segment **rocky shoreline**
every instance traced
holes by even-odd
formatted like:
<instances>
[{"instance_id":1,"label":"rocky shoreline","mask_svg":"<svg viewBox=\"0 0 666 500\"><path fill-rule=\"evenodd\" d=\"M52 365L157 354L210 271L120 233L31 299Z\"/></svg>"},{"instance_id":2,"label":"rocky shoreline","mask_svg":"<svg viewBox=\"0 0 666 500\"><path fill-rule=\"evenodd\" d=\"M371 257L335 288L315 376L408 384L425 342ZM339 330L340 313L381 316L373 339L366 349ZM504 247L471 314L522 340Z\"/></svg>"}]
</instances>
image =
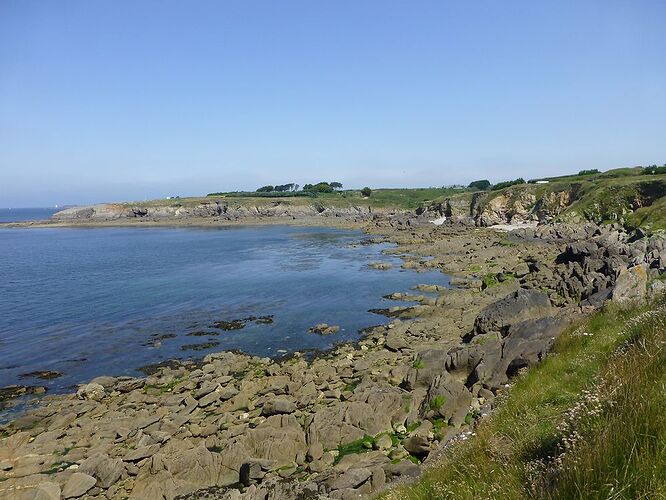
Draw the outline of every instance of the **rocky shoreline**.
<instances>
[{"instance_id":1,"label":"rocky shoreline","mask_svg":"<svg viewBox=\"0 0 666 500\"><path fill-rule=\"evenodd\" d=\"M545 225L502 233L465 222L432 226L426 214L374 214L361 220L334 216L330 219L342 225L363 223L366 230L400 246L394 252L403 256L403 267L441 270L454 276L453 290L425 285L419 288L436 296L413 295L420 305L389 310L390 324L370 329L357 345L345 345L309 361L297 356L281 361L226 352L206 356L201 363L172 363L143 378L100 377L81 387L76 394L43 397L41 405L0 428L0 498L210 498L233 499L296 498L358 498L384 489L393 481L413 478L451 444L472 434L476 420L491 412L510 385L510 379L545 356L559 333L577 318L609 301L634 300L666 284L658 278L666 269L666 238L636 232L629 234L617 226L575 225Z\"/></svg>"}]
</instances>

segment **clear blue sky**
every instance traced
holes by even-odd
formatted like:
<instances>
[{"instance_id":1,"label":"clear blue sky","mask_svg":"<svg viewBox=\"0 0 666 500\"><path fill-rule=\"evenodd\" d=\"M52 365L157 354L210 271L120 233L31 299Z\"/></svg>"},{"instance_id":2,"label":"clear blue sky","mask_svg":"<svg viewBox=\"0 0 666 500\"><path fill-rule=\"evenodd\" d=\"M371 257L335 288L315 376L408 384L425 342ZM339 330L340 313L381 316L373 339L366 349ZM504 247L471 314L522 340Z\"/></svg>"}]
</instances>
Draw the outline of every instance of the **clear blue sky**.
<instances>
[{"instance_id":1,"label":"clear blue sky","mask_svg":"<svg viewBox=\"0 0 666 500\"><path fill-rule=\"evenodd\" d=\"M666 2L662 0L583 0L367 1L357 0L249 1L64 1L0 0L0 206L26 206L152 198L174 194L191 195L221 190L252 189L267 183L339 181L349 187L437 186L482 178L501 179L666 162Z\"/></svg>"}]
</instances>

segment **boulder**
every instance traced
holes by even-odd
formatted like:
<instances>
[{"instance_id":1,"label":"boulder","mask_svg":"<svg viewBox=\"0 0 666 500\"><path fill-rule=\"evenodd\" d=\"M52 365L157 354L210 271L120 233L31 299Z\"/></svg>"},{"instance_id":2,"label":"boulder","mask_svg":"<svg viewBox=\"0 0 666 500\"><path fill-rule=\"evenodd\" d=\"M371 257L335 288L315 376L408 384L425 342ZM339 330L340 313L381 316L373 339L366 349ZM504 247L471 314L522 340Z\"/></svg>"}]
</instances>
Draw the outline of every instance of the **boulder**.
<instances>
[{"instance_id":1,"label":"boulder","mask_svg":"<svg viewBox=\"0 0 666 500\"><path fill-rule=\"evenodd\" d=\"M622 268L615 282L612 294L612 300L620 303L635 300L639 300L645 296L647 289L648 276L647 267L644 263L628 268Z\"/></svg>"},{"instance_id":2,"label":"boulder","mask_svg":"<svg viewBox=\"0 0 666 500\"><path fill-rule=\"evenodd\" d=\"M355 401L351 401L320 409L308 419L307 430L307 440L309 444L320 443L326 448L332 449L344 444L360 439L366 434L373 436L385 431L392 431L391 417L366 403Z\"/></svg>"},{"instance_id":3,"label":"boulder","mask_svg":"<svg viewBox=\"0 0 666 500\"><path fill-rule=\"evenodd\" d=\"M265 403L262 409L262 415L269 416L281 414L288 414L293 413L296 409L296 405L292 400L282 397L277 397L270 400Z\"/></svg>"},{"instance_id":4,"label":"boulder","mask_svg":"<svg viewBox=\"0 0 666 500\"><path fill-rule=\"evenodd\" d=\"M106 396L106 392L103 386L99 384L95 383L89 383L79 388L77 392L77 397L80 399L87 400L100 401Z\"/></svg>"},{"instance_id":5,"label":"boulder","mask_svg":"<svg viewBox=\"0 0 666 500\"><path fill-rule=\"evenodd\" d=\"M65 499L82 497L87 492L94 487L97 481L94 477L84 473L76 472L69 477L62 490L62 497Z\"/></svg>"},{"instance_id":6,"label":"boulder","mask_svg":"<svg viewBox=\"0 0 666 500\"><path fill-rule=\"evenodd\" d=\"M123 460L120 458L111 459L108 455L100 453L92 456L83 461L80 465L78 471L84 473L88 474L96 478L98 485L103 488L108 488L119 480L124 470Z\"/></svg>"},{"instance_id":7,"label":"boulder","mask_svg":"<svg viewBox=\"0 0 666 500\"><path fill-rule=\"evenodd\" d=\"M435 378L429 388L426 398L422 404L420 411L421 415L425 416L429 411L433 411L437 415L454 425L458 425L462 422L469 411L472 398L471 394L464 384L452 378L450 375L446 374Z\"/></svg>"},{"instance_id":8,"label":"boulder","mask_svg":"<svg viewBox=\"0 0 666 500\"><path fill-rule=\"evenodd\" d=\"M552 315L554 311L548 297L545 293L534 290L520 289L514 292L484 308L474 321L473 334L483 334L491 332L497 332L506 333L510 325L529 319Z\"/></svg>"}]
</instances>

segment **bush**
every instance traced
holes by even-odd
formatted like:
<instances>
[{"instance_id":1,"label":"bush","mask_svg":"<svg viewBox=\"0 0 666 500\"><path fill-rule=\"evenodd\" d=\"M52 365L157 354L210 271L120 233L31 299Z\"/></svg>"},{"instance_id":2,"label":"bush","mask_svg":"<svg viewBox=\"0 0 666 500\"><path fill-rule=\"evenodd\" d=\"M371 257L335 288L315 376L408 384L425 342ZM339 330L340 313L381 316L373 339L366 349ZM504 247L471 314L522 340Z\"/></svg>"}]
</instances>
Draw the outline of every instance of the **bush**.
<instances>
[{"instance_id":1,"label":"bush","mask_svg":"<svg viewBox=\"0 0 666 500\"><path fill-rule=\"evenodd\" d=\"M580 176L584 176L591 175L599 174L601 172L597 169L590 169L586 170L583 170L579 171L578 175Z\"/></svg>"},{"instance_id":2,"label":"bush","mask_svg":"<svg viewBox=\"0 0 666 500\"><path fill-rule=\"evenodd\" d=\"M666 165L659 167L655 166L657 165L652 165L652 166L644 168L643 173L646 174L651 175L655 175L666 174Z\"/></svg>"},{"instance_id":3,"label":"bush","mask_svg":"<svg viewBox=\"0 0 666 500\"><path fill-rule=\"evenodd\" d=\"M518 178L518 179L511 181L506 181L498 183L492 186L491 190L494 191L500 190L514 185L523 184L526 182L523 178Z\"/></svg>"},{"instance_id":4,"label":"bush","mask_svg":"<svg viewBox=\"0 0 666 500\"><path fill-rule=\"evenodd\" d=\"M490 188L491 184L488 180L484 179L483 180L479 180L471 182L468 186L468 188L473 188L484 191Z\"/></svg>"},{"instance_id":5,"label":"bush","mask_svg":"<svg viewBox=\"0 0 666 500\"><path fill-rule=\"evenodd\" d=\"M364 187L361 191L362 196L366 197L370 197L372 193L372 190L368 187Z\"/></svg>"}]
</instances>

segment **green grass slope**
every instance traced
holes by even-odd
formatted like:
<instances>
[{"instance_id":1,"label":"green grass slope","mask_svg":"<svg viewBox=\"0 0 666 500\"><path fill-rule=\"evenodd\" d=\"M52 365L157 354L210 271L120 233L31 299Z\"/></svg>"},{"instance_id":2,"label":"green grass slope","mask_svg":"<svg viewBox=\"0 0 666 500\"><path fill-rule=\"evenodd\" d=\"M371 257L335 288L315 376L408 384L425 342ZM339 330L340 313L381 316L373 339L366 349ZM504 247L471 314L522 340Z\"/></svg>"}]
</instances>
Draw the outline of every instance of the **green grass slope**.
<instances>
[{"instance_id":1,"label":"green grass slope","mask_svg":"<svg viewBox=\"0 0 666 500\"><path fill-rule=\"evenodd\" d=\"M498 409L493 415L482 421L470 439L451 447L437 464L428 470L415 484L396 488L383 495L387 499L517 499L532 498L555 499L607 499L666 498L666 299L661 297L646 304L625 307L609 306L563 334L557 341L554 353L537 366L518 378L508 394L500 399Z\"/></svg>"}]
</instances>

